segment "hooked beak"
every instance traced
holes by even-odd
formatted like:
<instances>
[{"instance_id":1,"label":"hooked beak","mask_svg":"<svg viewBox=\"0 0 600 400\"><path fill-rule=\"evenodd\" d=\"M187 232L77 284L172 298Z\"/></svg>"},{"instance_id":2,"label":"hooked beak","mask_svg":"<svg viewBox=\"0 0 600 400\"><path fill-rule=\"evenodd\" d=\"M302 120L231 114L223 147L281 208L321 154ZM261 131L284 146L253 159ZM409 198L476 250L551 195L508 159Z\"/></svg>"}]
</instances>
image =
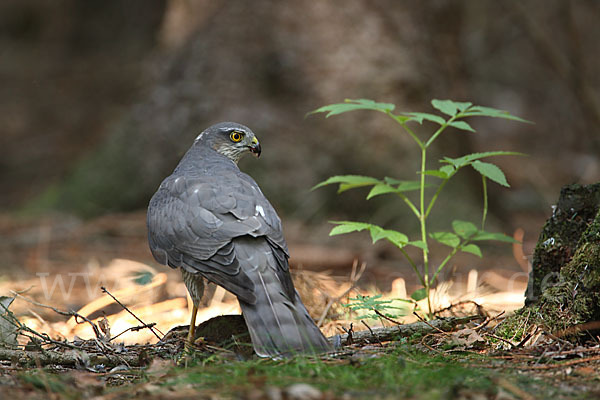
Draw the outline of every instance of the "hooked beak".
<instances>
[{"instance_id":1,"label":"hooked beak","mask_svg":"<svg viewBox=\"0 0 600 400\"><path fill-rule=\"evenodd\" d=\"M255 136L252 140L252 145L248 146L251 153L252 153L257 157L259 157L261 153L261 148L260 144L256 138Z\"/></svg>"}]
</instances>

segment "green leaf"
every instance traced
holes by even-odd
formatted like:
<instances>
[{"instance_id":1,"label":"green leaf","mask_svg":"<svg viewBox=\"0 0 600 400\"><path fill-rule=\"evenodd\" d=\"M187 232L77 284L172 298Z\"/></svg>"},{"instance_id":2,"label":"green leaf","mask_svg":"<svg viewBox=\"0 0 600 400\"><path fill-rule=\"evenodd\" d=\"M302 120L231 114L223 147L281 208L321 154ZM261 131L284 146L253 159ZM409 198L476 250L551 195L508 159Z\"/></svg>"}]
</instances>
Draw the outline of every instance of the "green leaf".
<instances>
[{"instance_id":1,"label":"green leaf","mask_svg":"<svg viewBox=\"0 0 600 400\"><path fill-rule=\"evenodd\" d=\"M421 187L420 181L407 181L395 179L396 178L385 177L384 180L388 185L396 185L396 192L403 192L417 190ZM434 186L431 184L426 184L425 187Z\"/></svg>"},{"instance_id":2,"label":"green leaf","mask_svg":"<svg viewBox=\"0 0 600 400\"><path fill-rule=\"evenodd\" d=\"M443 244L453 248L459 245L460 243L460 239L456 234L449 232L434 232L436 233L431 233L430 236L435 240Z\"/></svg>"},{"instance_id":3,"label":"green leaf","mask_svg":"<svg viewBox=\"0 0 600 400\"><path fill-rule=\"evenodd\" d=\"M418 302L419 301L425 299L427 296L427 290L424 288L420 288L413 292L410 296L413 300Z\"/></svg>"},{"instance_id":4,"label":"green leaf","mask_svg":"<svg viewBox=\"0 0 600 400\"><path fill-rule=\"evenodd\" d=\"M468 154L458 158L443 157L445 158L439 162L447 163L452 165L457 169L469 164L473 161L484 158L495 156L503 156L512 155L525 156L526 154L521 153L517 152L505 151L492 151L490 152L485 152Z\"/></svg>"},{"instance_id":5,"label":"green leaf","mask_svg":"<svg viewBox=\"0 0 600 400\"><path fill-rule=\"evenodd\" d=\"M441 167L440 166L439 171L444 174L445 174L447 178L451 177L455 172L455 170L454 166L450 165L445 165Z\"/></svg>"},{"instance_id":6,"label":"green leaf","mask_svg":"<svg viewBox=\"0 0 600 400\"><path fill-rule=\"evenodd\" d=\"M417 122L422 125L423 120L431 121L440 125L442 125L446 123L445 119L437 115L428 113L412 112L410 113L406 113L405 115L409 116L408 120L412 120Z\"/></svg>"},{"instance_id":7,"label":"green leaf","mask_svg":"<svg viewBox=\"0 0 600 400\"><path fill-rule=\"evenodd\" d=\"M392 230L387 230L375 225L371 225L369 228L371 234L372 242L374 243L381 239L385 239L400 248L404 247L408 242L408 237L402 233Z\"/></svg>"},{"instance_id":8,"label":"green leaf","mask_svg":"<svg viewBox=\"0 0 600 400\"><path fill-rule=\"evenodd\" d=\"M521 243L512 237L501 233L495 233L484 231L478 231L478 233L473 236L470 240L477 241L483 241L492 240L511 243Z\"/></svg>"},{"instance_id":9,"label":"green leaf","mask_svg":"<svg viewBox=\"0 0 600 400\"><path fill-rule=\"evenodd\" d=\"M381 239L385 239L389 242L396 246L401 248L405 246L408 242L408 238L405 234L391 230L385 229L380 230L382 231L371 230L371 238L373 241L373 243Z\"/></svg>"},{"instance_id":10,"label":"green leaf","mask_svg":"<svg viewBox=\"0 0 600 400\"><path fill-rule=\"evenodd\" d=\"M420 248L420 249L427 250L427 245L424 241L418 240L416 241L411 241L406 244L409 245Z\"/></svg>"},{"instance_id":11,"label":"green leaf","mask_svg":"<svg viewBox=\"0 0 600 400\"><path fill-rule=\"evenodd\" d=\"M507 187L511 187L508 183L504 174L500 168L494 164L483 162L477 160L472 162L471 166L482 175L495 182L501 185Z\"/></svg>"},{"instance_id":12,"label":"green leaf","mask_svg":"<svg viewBox=\"0 0 600 400\"><path fill-rule=\"evenodd\" d=\"M361 315L358 317L362 319L369 318L378 318L377 314L362 314L361 311L367 310L372 311L376 311L391 318L395 318L406 315L408 310L405 304L400 307L392 305L394 301L413 304L412 301L403 299L381 300L380 301L381 295L371 296L373 297L357 295L357 297L349 299L351 303L342 305L353 311L359 312Z\"/></svg>"},{"instance_id":13,"label":"green leaf","mask_svg":"<svg viewBox=\"0 0 600 400\"><path fill-rule=\"evenodd\" d=\"M509 112L502 110L489 107L479 106L475 106L468 108L465 112L461 114L461 117L481 116L497 118L501 118L511 120L527 123L532 123L532 122L510 114Z\"/></svg>"},{"instance_id":14,"label":"green leaf","mask_svg":"<svg viewBox=\"0 0 600 400\"><path fill-rule=\"evenodd\" d=\"M467 109L472 106L472 103L470 102L454 102L454 103L461 112L466 110Z\"/></svg>"},{"instance_id":15,"label":"green leaf","mask_svg":"<svg viewBox=\"0 0 600 400\"><path fill-rule=\"evenodd\" d=\"M409 241L407 236L406 235L396 231L392 230L385 230L385 236L384 238L393 244L400 248L402 248L406 246L406 245Z\"/></svg>"},{"instance_id":16,"label":"green leaf","mask_svg":"<svg viewBox=\"0 0 600 400\"><path fill-rule=\"evenodd\" d=\"M332 223L337 225L330 232L329 236L333 236L353 232L359 232L367 229L370 233L373 244L374 243L382 239L384 239L390 242L400 248L404 247L408 242L408 236L394 230L388 230L376 225L362 222L344 221L329 221Z\"/></svg>"},{"instance_id":17,"label":"green leaf","mask_svg":"<svg viewBox=\"0 0 600 400\"><path fill-rule=\"evenodd\" d=\"M401 115L388 114L390 115L390 116L401 124L402 124L411 120L412 120L412 118L407 116Z\"/></svg>"},{"instance_id":18,"label":"green leaf","mask_svg":"<svg viewBox=\"0 0 600 400\"><path fill-rule=\"evenodd\" d=\"M338 176L333 176L322 182L314 186L311 190L315 190L316 189L327 185L339 183L340 185L340 192L353 188L358 187L373 185L381 182L380 180L372 177L357 175L342 175Z\"/></svg>"},{"instance_id":19,"label":"green leaf","mask_svg":"<svg viewBox=\"0 0 600 400\"><path fill-rule=\"evenodd\" d=\"M392 303L392 300L378 300L383 296L380 294L373 296L363 296L359 294L356 298L350 298L349 300L355 303L344 304L344 306L349 308L353 310L366 309L377 309L381 306L388 307L385 305Z\"/></svg>"},{"instance_id":20,"label":"green leaf","mask_svg":"<svg viewBox=\"0 0 600 400\"><path fill-rule=\"evenodd\" d=\"M389 184L392 185L397 185L397 189L400 191L409 191L413 190L420 189L420 181L414 180L410 181L400 180L392 178L387 177L383 179ZM426 185L426 187L431 186L433 185Z\"/></svg>"},{"instance_id":21,"label":"green leaf","mask_svg":"<svg viewBox=\"0 0 600 400\"><path fill-rule=\"evenodd\" d=\"M352 232L356 232L364 230L368 228L369 224L365 223L348 221L329 221L329 222L337 225L330 231L329 236L333 236Z\"/></svg>"},{"instance_id":22,"label":"green leaf","mask_svg":"<svg viewBox=\"0 0 600 400\"><path fill-rule=\"evenodd\" d=\"M458 129L472 132L476 132L469 124L464 121L453 121L448 125Z\"/></svg>"},{"instance_id":23,"label":"green leaf","mask_svg":"<svg viewBox=\"0 0 600 400\"><path fill-rule=\"evenodd\" d=\"M478 228L471 222L458 220L454 220L452 223L453 231L459 236L465 239L469 238L478 232Z\"/></svg>"},{"instance_id":24,"label":"green leaf","mask_svg":"<svg viewBox=\"0 0 600 400\"><path fill-rule=\"evenodd\" d=\"M456 115L460 107L464 107L465 103L458 103L451 100L441 100L435 99L431 101L432 106L436 109L447 115L452 116Z\"/></svg>"},{"instance_id":25,"label":"green leaf","mask_svg":"<svg viewBox=\"0 0 600 400\"><path fill-rule=\"evenodd\" d=\"M442 179L446 179L448 177L447 173L444 172L439 170L427 170L423 172L425 175L434 176Z\"/></svg>"},{"instance_id":26,"label":"green leaf","mask_svg":"<svg viewBox=\"0 0 600 400\"><path fill-rule=\"evenodd\" d=\"M372 241L373 244L377 242L379 240L385 237L384 233L384 229L378 226L376 226L372 225L368 227Z\"/></svg>"},{"instance_id":27,"label":"green leaf","mask_svg":"<svg viewBox=\"0 0 600 400\"><path fill-rule=\"evenodd\" d=\"M366 198L368 200L376 196L384 194L393 193L398 193L417 190L420 189L421 185L419 181L400 181L390 178L386 178L387 183L378 183L371 189ZM340 192L347 189L340 187ZM431 184L424 185L427 187L431 186ZM357 187L355 184L353 187Z\"/></svg>"},{"instance_id":28,"label":"green leaf","mask_svg":"<svg viewBox=\"0 0 600 400\"><path fill-rule=\"evenodd\" d=\"M347 183L341 183L338 188L337 194L338 192L338 194L342 193L351 189L363 187L372 185L374 183L357 183L353 184Z\"/></svg>"},{"instance_id":29,"label":"green leaf","mask_svg":"<svg viewBox=\"0 0 600 400\"><path fill-rule=\"evenodd\" d=\"M482 258L482 253L480 249L477 245L473 244L469 244L463 247L462 247L461 251L473 254L481 258Z\"/></svg>"},{"instance_id":30,"label":"green leaf","mask_svg":"<svg viewBox=\"0 0 600 400\"><path fill-rule=\"evenodd\" d=\"M384 183L378 183L371 189L366 198L368 200L372 198L373 197L384 194L393 193L397 193L398 191L395 187L388 185Z\"/></svg>"},{"instance_id":31,"label":"green leaf","mask_svg":"<svg viewBox=\"0 0 600 400\"><path fill-rule=\"evenodd\" d=\"M327 113L326 118L331 116L340 114L351 111L360 110L374 110L386 113L393 111L396 105L389 103L378 103L372 100L364 99L345 99L343 103L332 104L321 107L308 113L307 115L318 113Z\"/></svg>"},{"instance_id":32,"label":"green leaf","mask_svg":"<svg viewBox=\"0 0 600 400\"><path fill-rule=\"evenodd\" d=\"M384 182L390 185L398 185L402 183L404 181L389 177L385 177L384 180Z\"/></svg>"},{"instance_id":33,"label":"green leaf","mask_svg":"<svg viewBox=\"0 0 600 400\"><path fill-rule=\"evenodd\" d=\"M397 188L397 191L401 192L412 191L417 190L421 188L421 183L418 181L401 181ZM425 187L429 187L433 185L430 184L425 184Z\"/></svg>"}]
</instances>

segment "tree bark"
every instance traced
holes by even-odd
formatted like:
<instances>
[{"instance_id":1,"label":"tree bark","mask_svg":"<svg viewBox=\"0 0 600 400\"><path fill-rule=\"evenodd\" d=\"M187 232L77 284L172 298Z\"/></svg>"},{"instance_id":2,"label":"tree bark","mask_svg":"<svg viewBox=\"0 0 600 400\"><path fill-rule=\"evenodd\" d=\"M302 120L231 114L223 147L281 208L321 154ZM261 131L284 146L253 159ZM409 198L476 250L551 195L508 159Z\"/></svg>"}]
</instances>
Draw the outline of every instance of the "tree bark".
<instances>
[{"instance_id":1,"label":"tree bark","mask_svg":"<svg viewBox=\"0 0 600 400\"><path fill-rule=\"evenodd\" d=\"M560 270L569 263L576 252L582 235L593 221L600 207L600 183L592 185L567 185L562 188L558 202L553 211L552 215L547 221L539 237L534 253L531 272L529 278L525 304L528 306L539 303L541 295L546 288L557 283L560 278Z\"/></svg>"},{"instance_id":2,"label":"tree bark","mask_svg":"<svg viewBox=\"0 0 600 400\"><path fill-rule=\"evenodd\" d=\"M581 331L594 331L598 329L594 322L600 320L600 183L586 186L572 185L563 187L559 200L553 214L546 223L537 244L528 288L526 306L517 312L506 325L510 327L523 326L524 319L549 331L564 337L577 337Z\"/></svg>"}]
</instances>

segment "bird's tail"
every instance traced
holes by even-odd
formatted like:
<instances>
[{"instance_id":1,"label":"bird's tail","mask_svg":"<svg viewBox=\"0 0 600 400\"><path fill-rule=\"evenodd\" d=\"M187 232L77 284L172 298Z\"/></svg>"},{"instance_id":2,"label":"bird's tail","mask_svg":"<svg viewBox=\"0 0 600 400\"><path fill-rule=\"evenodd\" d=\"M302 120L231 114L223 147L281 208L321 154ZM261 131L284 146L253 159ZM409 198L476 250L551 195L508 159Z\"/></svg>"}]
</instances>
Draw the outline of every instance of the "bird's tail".
<instances>
[{"instance_id":1,"label":"bird's tail","mask_svg":"<svg viewBox=\"0 0 600 400\"><path fill-rule=\"evenodd\" d=\"M256 304L240 303L243 315L249 330L255 352L261 357L291 356L295 354L316 354L331 351L332 347L311 318L296 291L294 301L290 301L282 292L282 290L259 292Z\"/></svg>"},{"instance_id":2,"label":"bird's tail","mask_svg":"<svg viewBox=\"0 0 600 400\"><path fill-rule=\"evenodd\" d=\"M294 287L286 267L288 261L275 254L273 249L265 238L255 238L246 237L236 239L235 248L237 258L245 275L252 281L254 302L245 301L238 294L238 299L248 328L255 351L260 356L289 356L299 353L306 354L330 351L332 347L311 318Z\"/></svg>"}]
</instances>

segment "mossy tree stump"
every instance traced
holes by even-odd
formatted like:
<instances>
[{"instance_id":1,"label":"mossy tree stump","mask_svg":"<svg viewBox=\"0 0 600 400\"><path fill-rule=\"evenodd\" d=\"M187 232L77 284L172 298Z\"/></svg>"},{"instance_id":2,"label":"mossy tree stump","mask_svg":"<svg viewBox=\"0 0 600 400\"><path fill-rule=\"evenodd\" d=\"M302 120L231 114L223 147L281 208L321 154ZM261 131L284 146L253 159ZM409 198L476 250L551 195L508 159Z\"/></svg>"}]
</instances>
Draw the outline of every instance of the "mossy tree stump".
<instances>
[{"instance_id":1,"label":"mossy tree stump","mask_svg":"<svg viewBox=\"0 0 600 400\"><path fill-rule=\"evenodd\" d=\"M585 186L579 185L567 185L562 188L558 202L554 208L552 216L547 220L539 237L534 253L525 302L527 306L539 303L544 288L554 285L560 277L561 268L569 263L576 251L583 233L589 228L600 208L600 183Z\"/></svg>"},{"instance_id":2,"label":"mossy tree stump","mask_svg":"<svg viewBox=\"0 0 600 400\"><path fill-rule=\"evenodd\" d=\"M528 287L526 294L527 298L525 307L508 320L508 326L524 326L524 319L531 323L543 326L551 332L559 332L568 336L580 330L576 327L587 329L586 323L600 320L600 183L592 185L569 185L562 188L560 197L552 216L546 222L535 249Z\"/></svg>"}]
</instances>

